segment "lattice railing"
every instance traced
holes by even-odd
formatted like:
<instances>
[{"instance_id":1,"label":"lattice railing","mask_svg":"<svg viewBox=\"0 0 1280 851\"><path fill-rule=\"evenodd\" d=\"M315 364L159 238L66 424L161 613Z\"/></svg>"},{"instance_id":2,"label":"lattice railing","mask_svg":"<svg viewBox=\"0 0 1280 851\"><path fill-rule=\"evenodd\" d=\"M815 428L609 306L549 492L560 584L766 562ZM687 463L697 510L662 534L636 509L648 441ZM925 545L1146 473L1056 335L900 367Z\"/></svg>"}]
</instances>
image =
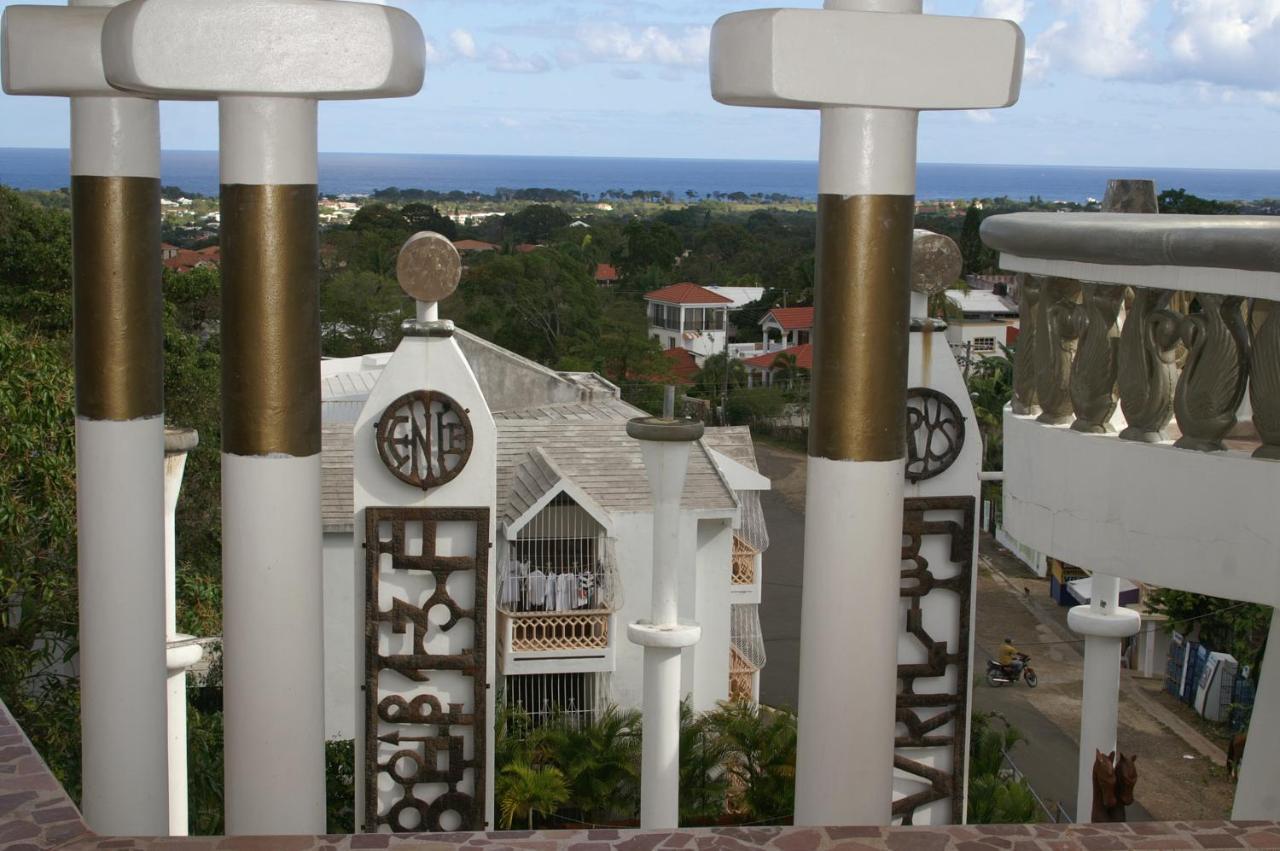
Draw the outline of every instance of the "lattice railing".
<instances>
[{"instance_id":1,"label":"lattice railing","mask_svg":"<svg viewBox=\"0 0 1280 851\"><path fill-rule=\"evenodd\" d=\"M750 702L754 700L754 675L758 669L748 661L737 648L731 645L730 652L729 697L731 701L741 700Z\"/></svg>"},{"instance_id":2,"label":"lattice railing","mask_svg":"<svg viewBox=\"0 0 1280 851\"><path fill-rule=\"evenodd\" d=\"M511 624L511 651L551 651L607 648L609 641L609 611L565 613L553 612L532 612L508 614Z\"/></svg>"},{"instance_id":3,"label":"lattice railing","mask_svg":"<svg viewBox=\"0 0 1280 851\"><path fill-rule=\"evenodd\" d=\"M755 561L759 551L749 543L735 534L733 540L732 565L732 585L752 585L755 581Z\"/></svg>"}]
</instances>

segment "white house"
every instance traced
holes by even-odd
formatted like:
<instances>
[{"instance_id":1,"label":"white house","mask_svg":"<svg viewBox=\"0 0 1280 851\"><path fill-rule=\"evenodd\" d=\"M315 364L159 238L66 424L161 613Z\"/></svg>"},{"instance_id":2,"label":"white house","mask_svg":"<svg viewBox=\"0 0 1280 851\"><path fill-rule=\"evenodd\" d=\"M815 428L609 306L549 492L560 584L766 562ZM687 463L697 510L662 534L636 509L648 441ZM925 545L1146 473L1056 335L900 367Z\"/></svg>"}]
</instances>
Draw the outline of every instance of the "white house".
<instances>
[{"instance_id":1,"label":"white house","mask_svg":"<svg viewBox=\"0 0 1280 851\"><path fill-rule=\"evenodd\" d=\"M557 373L458 329L455 337L483 393L497 426L496 525L494 542L497 566L488 604L495 608L497 692L500 699L538 716L554 712L591 715L608 702L639 709L642 689L642 648L626 640L625 624L648 616L651 583L652 511L638 442L626 436L626 420L644 413L620 400L617 388L595 374ZM686 650L682 666L684 692L701 711L731 696L755 699L764 655L757 614L761 584L761 552L769 545L758 496L770 483L756 471L750 434L746 428L709 428L692 452L683 502L681 616L702 625L702 641ZM391 357L387 354L323 361L323 475L326 692L326 731L330 738L350 738L357 727L356 652L363 625L356 622L352 580L354 512L352 498L353 424Z\"/></svg>"},{"instance_id":2,"label":"white house","mask_svg":"<svg viewBox=\"0 0 1280 851\"><path fill-rule=\"evenodd\" d=\"M774 352L812 342L812 334L814 323L814 307L785 307L772 309L761 318L760 323L763 332L765 352Z\"/></svg>"},{"instance_id":3,"label":"white house","mask_svg":"<svg viewBox=\"0 0 1280 851\"><path fill-rule=\"evenodd\" d=\"M733 299L693 283L677 283L645 294L649 319L649 336L658 341L662 349L683 348L692 352L700 365L707 356L725 352L728 324L728 311L733 305Z\"/></svg>"},{"instance_id":4,"label":"white house","mask_svg":"<svg viewBox=\"0 0 1280 851\"><path fill-rule=\"evenodd\" d=\"M1016 340L1019 326L1017 300L1009 295L1006 282L987 282L980 278L974 278L969 291L949 290L945 294L957 307L962 316L947 320L946 338L959 357L970 361L1001 353L1000 344L1007 345Z\"/></svg>"}]
</instances>

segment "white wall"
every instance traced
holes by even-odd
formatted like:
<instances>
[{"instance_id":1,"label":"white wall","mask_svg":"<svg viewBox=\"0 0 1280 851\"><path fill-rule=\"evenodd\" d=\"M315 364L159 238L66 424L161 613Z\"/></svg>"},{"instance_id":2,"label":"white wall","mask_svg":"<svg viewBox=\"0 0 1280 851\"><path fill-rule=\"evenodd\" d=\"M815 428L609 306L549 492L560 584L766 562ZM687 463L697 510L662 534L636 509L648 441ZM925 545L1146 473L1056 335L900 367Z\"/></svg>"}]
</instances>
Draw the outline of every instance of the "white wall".
<instances>
[{"instance_id":1,"label":"white wall","mask_svg":"<svg viewBox=\"0 0 1280 851\"><path fill-rule=\"evenodd\" d=\"M729 520L704 520L697 523L697 551L692 606L687 606L682 598L681 615L697 621L702 629L702 637L698 644L684 650L682 656L682 674L686 693L692 692L694 711L707 711L715 708L717 702L728 699L731 620L732 528Z\"/></svg>"},{"instance_id":2,"label":"white wall","mask_svg":"<svg viewBox=\"0 0 1280 851\"><path fill-rule=\"evenodd\" d=\"M1237 451L1207 453L1122 440L1114 435L1087 435L1062 427L1047 426L1006 410L1004 417L1004 528L1010 537L1035 550L1103 573L1187 591L1271 605L1280 604L1280 523L1276 523L1280 496L1280 467Z\"/></svg>"},{"instance_id":3,"label":"white wall","mask_svg":"<svg viewBox=\"0 0 1280 851\"><path fill-rule=\"evenodd\" d=\"M325 658L325 734L327 739L353 739L357 733L356 721L357 703L363 712L356 672L356 607L354 596L355 586L351 578L353 559L351 533L325 533L323 547L324 646Z\"/></svg>"}]
</instances>

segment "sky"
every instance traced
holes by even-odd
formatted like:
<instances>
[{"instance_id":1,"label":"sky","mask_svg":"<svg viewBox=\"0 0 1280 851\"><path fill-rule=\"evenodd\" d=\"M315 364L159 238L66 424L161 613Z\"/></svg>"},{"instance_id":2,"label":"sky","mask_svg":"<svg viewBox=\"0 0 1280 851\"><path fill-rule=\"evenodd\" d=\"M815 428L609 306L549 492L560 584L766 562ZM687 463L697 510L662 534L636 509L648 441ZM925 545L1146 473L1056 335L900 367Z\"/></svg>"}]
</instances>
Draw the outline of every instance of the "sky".
<instances>
[{"instance_id":1,"label":"sky","mask_svg":"<svg viewBox=\"0 0 1280 851\"><path fill-rule=\"evenodd\" d=\"M814 112L722 106L710 97L707 66L710 27L719 15L754 7L749 3L718 0L396 0L420 22L427 40L428 69L423 90L411 99L323 104L319 110L321 151L816 160L818 119ZM922 116L918 157L924 162L1280 169L1280 0L924 0L927 14L1001 16L1022 25L1028 47L1020 102L1004 110L927 113ZM0 147L66 147L69 132L65 100L0 95ZM166 149L214 149L218 135L214 104L170 103L162 105L162 143Z\"/></svg>"}]
</instances>

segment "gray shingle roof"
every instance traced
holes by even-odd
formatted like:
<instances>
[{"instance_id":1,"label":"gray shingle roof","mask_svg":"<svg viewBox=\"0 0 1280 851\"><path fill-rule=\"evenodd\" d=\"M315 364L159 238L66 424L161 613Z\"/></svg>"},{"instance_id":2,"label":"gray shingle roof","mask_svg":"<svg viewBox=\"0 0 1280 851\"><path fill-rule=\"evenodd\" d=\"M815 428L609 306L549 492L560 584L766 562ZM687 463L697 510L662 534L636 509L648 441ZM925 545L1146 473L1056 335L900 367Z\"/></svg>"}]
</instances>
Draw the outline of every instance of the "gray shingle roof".
<instances>
[{"instance_id":1,"label":"gray shingle roof","mask_svg":"<svg viewBox=\"0 0 1280 851\"><path fill-rule=\"evenodd\" d=\"M745 426L728 426L724 427L709 427L704 430L703 443L750 469L758 472L755 456L754 446L749 428Z\"/></svg>"},{"instance_id":2,"label":"gray shingle roof","mask_svg":"<svg viewBox=\"0 0 1280 851\"><path fill-rule=\"evenodd\" d=\"M353 492L353 455L352 422L338 423L323 423L322 428L321 483L321 501L324 532L350 532L354 529L353 518L354 509Z\"/></svg>"},{"instance_id":3,"label":"gray shingle roof","mask_svg":"<svg viewBox=\"0 0 1280 851\"><path fill-rule=\"evenodd\" d=\"M526 512L557 485L563 478L558 470L538 448L526 453L524 461L513 468L510 475L510 489L501 515L504 522L513 522Z\"/></svg>"}]
</instances>

